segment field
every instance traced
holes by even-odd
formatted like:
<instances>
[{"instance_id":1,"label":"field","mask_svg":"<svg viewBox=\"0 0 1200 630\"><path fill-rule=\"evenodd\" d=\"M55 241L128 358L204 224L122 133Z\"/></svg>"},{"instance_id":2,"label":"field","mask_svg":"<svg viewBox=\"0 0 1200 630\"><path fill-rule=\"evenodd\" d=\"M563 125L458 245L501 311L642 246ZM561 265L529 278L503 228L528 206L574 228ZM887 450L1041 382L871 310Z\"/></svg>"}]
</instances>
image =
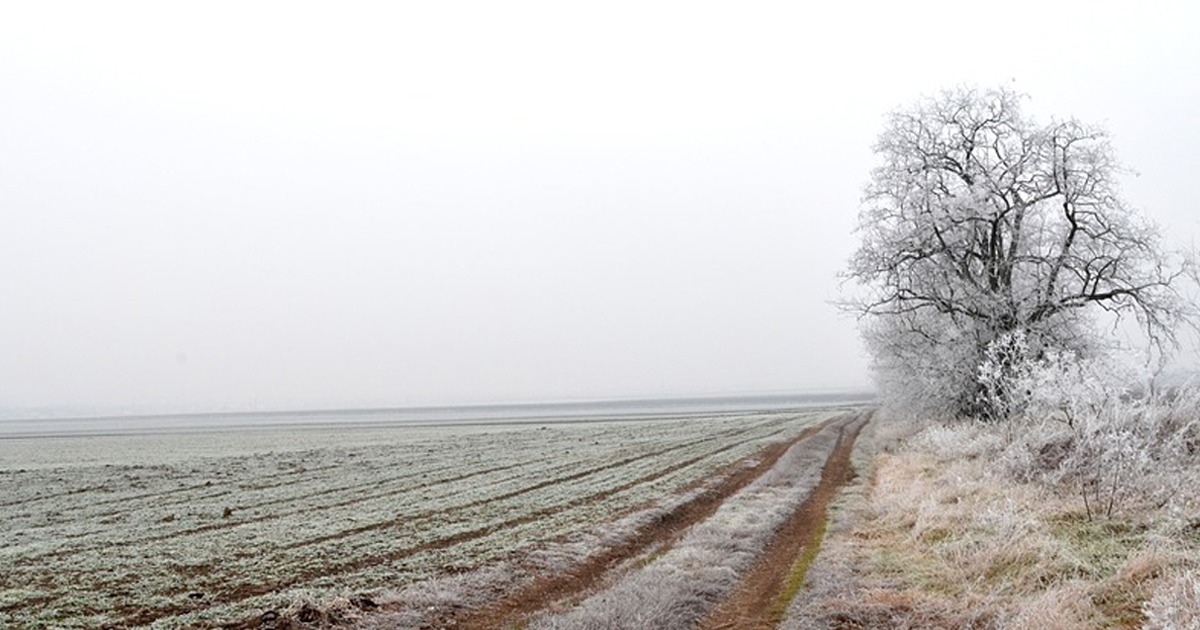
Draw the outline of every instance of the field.
<instances>
[{"instance_id":1,"label":"field","mask_svg":"<svg viewBox=\"0 0 1200 630\"><path fill-rule=\"evenodd\" d=\"M0 439L0 583L0 626L13 628L208 627L252 619L300 601L369 598L427 580L462 573L533 552L639 510L668 502L743 463L769 444L791 440L833 411L610 421L439 427L323 427L143 435Z\"/></svg>"}]
</instances>

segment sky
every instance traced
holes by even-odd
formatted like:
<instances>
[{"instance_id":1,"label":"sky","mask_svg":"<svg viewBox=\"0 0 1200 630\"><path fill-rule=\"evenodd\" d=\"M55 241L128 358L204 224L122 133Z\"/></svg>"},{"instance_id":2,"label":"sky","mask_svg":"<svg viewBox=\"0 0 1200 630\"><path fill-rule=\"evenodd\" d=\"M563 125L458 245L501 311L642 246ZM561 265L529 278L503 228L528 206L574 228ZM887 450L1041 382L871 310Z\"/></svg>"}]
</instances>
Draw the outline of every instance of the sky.
<instances>
[{"instance_id":1,"label":"sky","mask_svg":"<svg viewBox=\"0 0 1200 630\"><path fill-rule=\"evenodd\" d=\"M135 411L284 409L767 393L867 387L871 378L854 320L832 306L842 292L837 276L855 247L855 217L874 158L871 147L889 111L954 85L1007 86L1028 94L1027 110L1040 119L1074 116L1106 126L1126 167L1125 197L1163 227L1170 244L1188 246L1200 229L1200 4L1191 2L821 3L771 2L398 2L384 3L220 2L42 2L0 1L0 408Z\"/></svg>"}]
</instances>

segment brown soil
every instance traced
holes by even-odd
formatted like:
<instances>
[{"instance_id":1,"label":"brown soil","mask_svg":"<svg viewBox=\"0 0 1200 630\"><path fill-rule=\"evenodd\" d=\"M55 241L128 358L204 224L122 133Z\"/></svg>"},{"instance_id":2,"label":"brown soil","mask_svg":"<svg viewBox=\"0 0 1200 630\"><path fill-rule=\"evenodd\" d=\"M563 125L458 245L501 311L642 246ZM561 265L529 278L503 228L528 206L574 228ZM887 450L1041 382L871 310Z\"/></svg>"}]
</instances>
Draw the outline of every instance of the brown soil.
<instances>
[{"instance_id":1,"label":"brown soil","mask_svg":"<svg viewBox=\"0 0 1200 630\"><path fill-rule=\"evenodd\" d=\"M807 546L820 544L826 521L828 505L844 485L853 478L854 472L850 459L855 439L869 418L870 413L865 413L841 427L838 443L825 463L819 484L777 533L734 591L700 623L699 630L767 630L775 628L780 622L789 602L782 601L799 559Z\"/></svg>"},{"instance_id":2,"label":"brown soil","mask_svg":"<svg viewBox=\"0 0 1200 630\"><path fill-rule=\"evenodd\" d=\"M793 445L809 438L825 426L841 418L836 418L805 430L793 440L771 444L756 455L757 464L747 467L744 461L735 463L718 484L669 513L665 514L655 523L624 542L589 558L582 564L565 573L543 576L509 597L457 619L442 618L433 627L452 627L467 630L483 630L517 627L525 617L554 603L586 593L600 584L613 569L651 549L668 547L687 529L712 515L725 500L771 468L780 457Z\"/></svg>"}]
</instances>

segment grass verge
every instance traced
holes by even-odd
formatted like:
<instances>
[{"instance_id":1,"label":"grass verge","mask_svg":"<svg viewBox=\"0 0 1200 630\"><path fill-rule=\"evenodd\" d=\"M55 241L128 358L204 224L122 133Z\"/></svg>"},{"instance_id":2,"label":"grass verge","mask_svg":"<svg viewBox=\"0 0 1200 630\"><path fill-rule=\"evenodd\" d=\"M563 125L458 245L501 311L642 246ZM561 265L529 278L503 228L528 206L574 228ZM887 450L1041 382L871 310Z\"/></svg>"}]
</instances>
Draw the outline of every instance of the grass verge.
<instances>
[{"instance_id":1,"label":"grass verge","mask_svg":"<svg viewBox=\"0 0 1200 630\"><path fill-rule=\"evenodd\" d=\"M820 555L796 565L802 584L781 628L788 630L831 628L1034 629L1152 628L1156 630L1200 628L1200 582L1194 577L1200 564L1200 543L1185 534L1188 517L1147 510L1127 510L1110 518L1089 518L1074 495L1065 489L1015 481L995 466L1001 444L988 435L988 428L971 425L922 431L899 438L888 432L910 433L882 418L860 437L862 476L835 506Z\"/></svg>"}]
</instances>

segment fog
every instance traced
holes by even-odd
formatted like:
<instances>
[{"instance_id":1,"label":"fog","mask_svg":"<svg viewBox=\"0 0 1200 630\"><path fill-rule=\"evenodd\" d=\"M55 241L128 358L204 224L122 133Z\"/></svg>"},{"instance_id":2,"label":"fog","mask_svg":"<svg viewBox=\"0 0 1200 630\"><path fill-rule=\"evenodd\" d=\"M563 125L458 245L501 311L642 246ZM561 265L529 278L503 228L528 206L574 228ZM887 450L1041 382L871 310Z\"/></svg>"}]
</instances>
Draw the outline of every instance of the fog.
<instances>
[{"instance_id":1,"label":"fog","mask_svg":"<svg viewBox=\"0 0 1200 630\"><path fill-rule=\"evenodd\" d=\"M590 3L404 3L344 6L288 3L13 3L0 9L0 408L15 410L47 408L110 412L279 409L762 393L863 388L871 378L852 318L837 313L838 274L854 247L853 224L886 112L955 84L1010 85L1030 95L1026 108L1040 118L1075 116L1106 125L1131 172L1124 183L1128 200L1164 226L1173 245L1187 245L1200 225L1200 38L1200 6L1186 2L1121 7L1080 2L943 3Z\"/></svg>"}]
</instances>

